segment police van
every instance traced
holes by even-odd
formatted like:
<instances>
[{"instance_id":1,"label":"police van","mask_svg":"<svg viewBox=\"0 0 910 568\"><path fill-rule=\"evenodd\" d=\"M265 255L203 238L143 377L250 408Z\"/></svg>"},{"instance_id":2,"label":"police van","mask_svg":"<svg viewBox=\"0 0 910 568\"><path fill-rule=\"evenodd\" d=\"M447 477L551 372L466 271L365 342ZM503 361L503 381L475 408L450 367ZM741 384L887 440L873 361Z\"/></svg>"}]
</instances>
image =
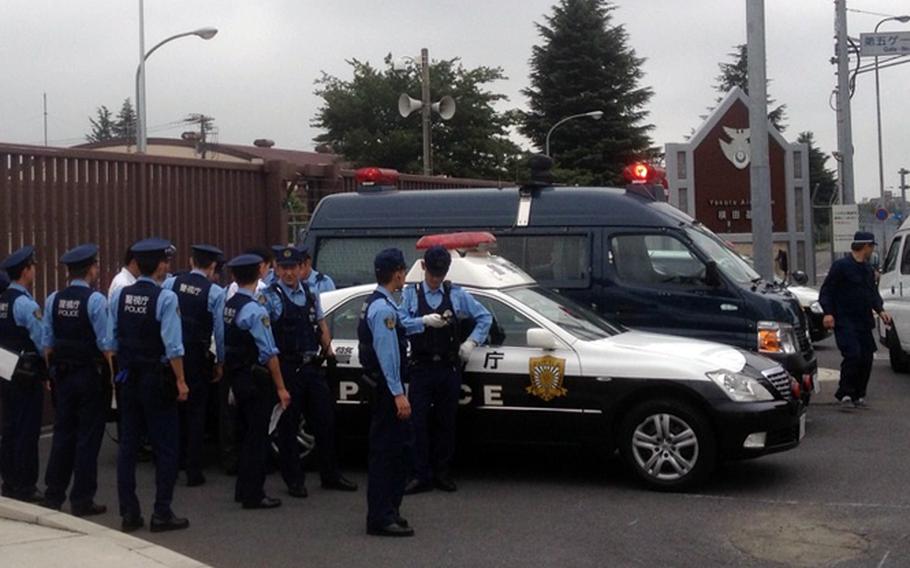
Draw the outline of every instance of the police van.
<instances>
[{"instance_id":1,"label":"police van","mask_svg":"<svg viewBox=\"0 0 910 568\"><path fill-rule=\"evenodd\" d=\"M375 252L388 247L400 247L409 262L419 257L414 244L422 235L447 231L489 231L497 237L497 253L518 265L545 288L556 290L611 320L640 331L652 331L714 341L760 353L777 361L800 382L807 400L815 382L817 365L804 313L795 297L776 283L763 281L752 267L709 230L684 213L634 186L627 189L606 188L558 187L541 180L519 188L395 191L397 173L391 170L367 167L358 171L359 192L330 195L319 201L302 240L312 253L317 270L331 275L339 287L373 282L372 259Z\"/></svg>"},{"instance_id":2,"label":"police van","mask_svg":"<svg viewBox=\"0 0 910 568\"><path fill-rule=\"evenodd\" d=\"M805 409L799 399L799 383L774 361L731 346L693 339L631 330L608 321L589 309L543 286L516 265L477 246L494 242L493 235L472 233L423 237L418 249L440 244L452 250L453 260L447 278L470 292L495 317L488 341L474 350L464 368L458 438L471 444L568 444L617 449L638 477L655 489L685 488L705 478L719 460L755 457L796 447L805 433ZM338 364L333 373L338 382L339 425L362 436L368 429L368 388L360 380L357 329L363 306L376 284L349 287L320 295ZM409 283L421 282L425 274L417 261L406 276Z\"/></svg>"}]
</instances>

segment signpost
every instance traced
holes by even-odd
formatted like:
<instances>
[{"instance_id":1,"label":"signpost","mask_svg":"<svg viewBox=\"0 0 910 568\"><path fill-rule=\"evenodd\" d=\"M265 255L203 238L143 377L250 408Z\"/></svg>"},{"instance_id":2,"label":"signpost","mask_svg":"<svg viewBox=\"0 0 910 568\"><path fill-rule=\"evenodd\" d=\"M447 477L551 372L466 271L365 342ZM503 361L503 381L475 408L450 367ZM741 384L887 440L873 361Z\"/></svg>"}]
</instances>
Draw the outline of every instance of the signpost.
<instances>
[{"instance_id":1,"label":"signpost","mask_svg":"<svg viewBox=\"0 0 910 568\"><path fill-rule=\"evenodd\" d=\"M859 227L859 214L858 205L832 205L832 221L833 251L836 253L843 253L850 252L855 232L857 232Z\"/></svg>"},{"instance_id":2,"label":"signpost","mask_svg":"<svg viewBox=\"0 0 910 568\"><path fill-rule=\"evenodd\" d=\"M864 57L869 56L873 57L890 56L910 55L910 31L901 31L897 32L861 33L861 50L860 54Z\"/></svg>"}]
</instances>

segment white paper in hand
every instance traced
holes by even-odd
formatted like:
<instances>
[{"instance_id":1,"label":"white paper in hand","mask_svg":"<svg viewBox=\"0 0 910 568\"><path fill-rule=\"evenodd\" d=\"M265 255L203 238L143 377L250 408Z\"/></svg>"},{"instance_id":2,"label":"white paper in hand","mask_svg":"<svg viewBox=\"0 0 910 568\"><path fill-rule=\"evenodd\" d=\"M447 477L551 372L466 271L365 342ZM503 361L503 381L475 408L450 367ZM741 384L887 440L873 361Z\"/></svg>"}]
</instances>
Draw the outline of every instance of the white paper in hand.
<instances>
[{"instance_id":1,"label":"white paper in hand","mask_svg":"<svg viewBox=\"0 0 910 568\"><path fill-rule=\"evenodd\" d=\"M271 436L276 429L281 416L284 410L279 402L273 409L270 420L268 432Z\"/></svg>"},{"instance_id":2,"label":"white paper in hand","mask_svg":"<svg viewBox=\"0 0 910 568\"><path fill-rule=\"evenodd\" d=\"M11 381L13 375L19 359L19 355L4 349L0 349L0 379Z\"/></svg>"}]
</instances>

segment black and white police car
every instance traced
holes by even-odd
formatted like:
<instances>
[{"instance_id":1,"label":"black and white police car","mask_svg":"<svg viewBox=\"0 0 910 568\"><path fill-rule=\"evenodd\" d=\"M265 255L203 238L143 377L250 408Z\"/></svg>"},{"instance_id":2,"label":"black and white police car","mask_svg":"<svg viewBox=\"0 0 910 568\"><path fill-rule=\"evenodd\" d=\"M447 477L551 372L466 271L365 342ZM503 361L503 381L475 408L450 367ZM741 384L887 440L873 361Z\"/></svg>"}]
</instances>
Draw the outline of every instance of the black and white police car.
<instances>
[{"instance_id":1,"label":"black and white police car","mask_svg":"<svg viewBox=\"0 0 910 568\"><path fill-rule=\"evenodd\" d=\"M464 287L495 316L489 340L475 349L465 368L458 436L466 443L553 443L597 446L618 451L638 477L654 489L682 489L704 479L719 460L754 457L795 448L805 434L805 410L799 399L799 385L778 363L731 346L686 338L634 331L612 324L590 310L536 284L532 278L511 262L482 250L496 238L483 232L424 236L417 248L441 244L452 250L453 261L447 279ZM360 381L357 330L362 305L375 286L361 285L321 294L337 360L339 424L365 435L368 421L367 394ZM408 273L408 283L421 282L423 275L419 260Z\"/></svg>"}]
</instances>

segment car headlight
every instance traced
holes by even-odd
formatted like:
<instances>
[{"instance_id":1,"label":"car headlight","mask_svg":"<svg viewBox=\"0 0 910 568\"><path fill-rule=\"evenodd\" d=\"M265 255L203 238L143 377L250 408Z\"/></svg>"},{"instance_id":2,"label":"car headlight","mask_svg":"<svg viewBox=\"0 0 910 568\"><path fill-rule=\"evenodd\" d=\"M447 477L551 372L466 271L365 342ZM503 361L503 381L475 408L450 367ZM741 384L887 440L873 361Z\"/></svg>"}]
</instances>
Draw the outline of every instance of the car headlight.
<instances>
[{"instance_id":1,"label":"car headlight","mask_svg":"<svg viewBox=\"0 0 910 568\"><path fill-rule=\"evenodd\" d=\"M743 374L725 370L720 370L706 373L706 375L716 383L731 400L739 402L753 402L774 400L772 393L760 382L756 379Z\"/></svg>"},{"instance_id":2,"label":"car headlight","mask_svg":"<svg viewBox=\"0 0 910 568\"><path fill-rule=\"evenodd\" d=\"M759 321L757 328L757 335L758 351L761 353L780 353L789 354L797 352L794 330L792 325L784 323L768 321Z\"/></svg>"},{"instance_id":3,"label":"car headlight","mask_svg":"<svg viewBox=\"0 0 910 568\"><path fill-rule=\"evenodd\" d=\"M824 311L821 305L817 300L810 305L810 311L815 314L819 315L823 315Z\"/></svg>"}]
</instances>

